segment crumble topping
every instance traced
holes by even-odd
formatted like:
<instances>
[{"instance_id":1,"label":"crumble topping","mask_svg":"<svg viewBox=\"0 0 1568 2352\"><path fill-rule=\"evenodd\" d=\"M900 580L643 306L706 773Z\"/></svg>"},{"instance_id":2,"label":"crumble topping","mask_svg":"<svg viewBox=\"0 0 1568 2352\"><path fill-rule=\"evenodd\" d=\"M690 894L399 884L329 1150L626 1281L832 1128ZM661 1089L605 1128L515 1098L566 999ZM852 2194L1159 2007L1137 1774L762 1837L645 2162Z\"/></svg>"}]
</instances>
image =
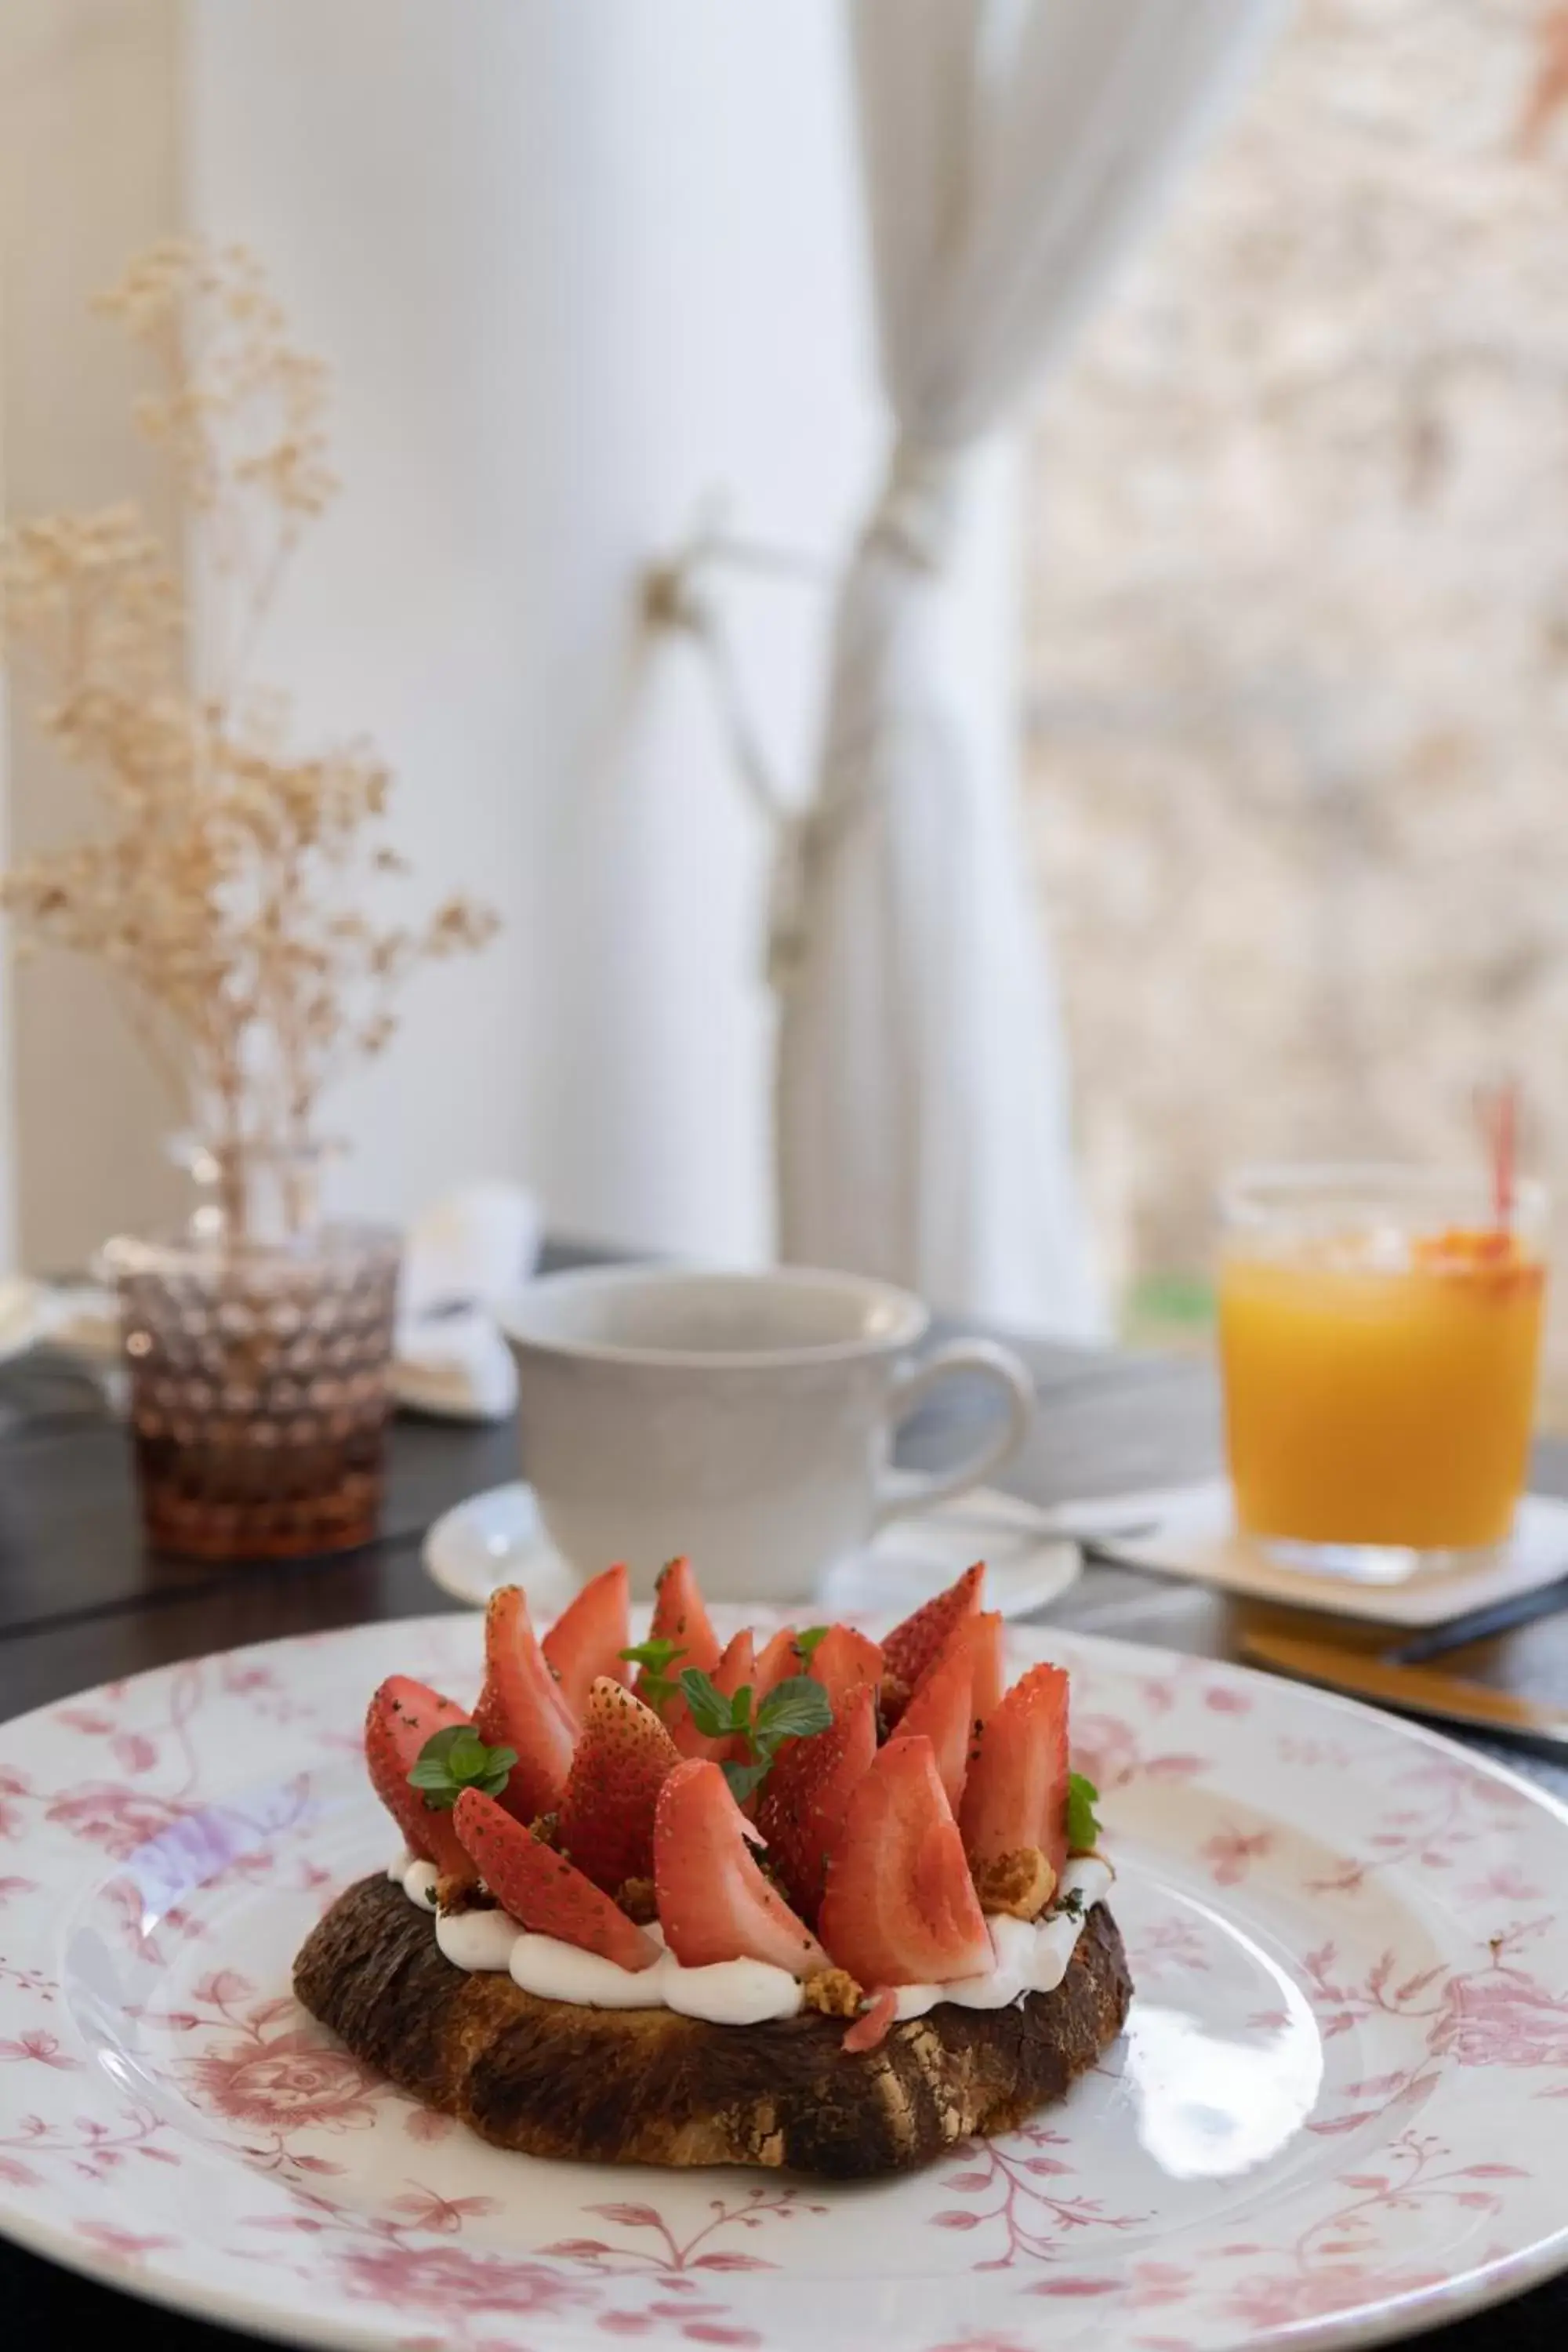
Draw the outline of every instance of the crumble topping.
<instances>
[{"instance_id":1,"label":"crumble topping","mask_svg":"<svg viewBox=\"0 0 1568 2352\"><path fill-rule=\"evenodd\" d=\"M845 1969L831 1968L819 1971L805 1981L804 1988L805 2006L826 2016L851 2019L858 2015L865 2001L862 1987Z\"/></svg>"},{"instance_id":2,"label":"crumble topping","mask_svg":"<svg viewBox=\"0 0 1568 2352\"><path fill-rule=\"evenodd\" d=\"M437 1906L443 1915L453 1916L472 1910L498 1908L496 1899L479 1879L448 1874L437 1878L435 1891Z\"/></svg>"},{"instance_id":3,"label":"crumble topping","mask_svg":"<svg viewBox=\"0 0 1568 2352\"><path fill-rule=\"evenodd\" d=\"M616 1903L621 1911L638 1926L647 1927L656 1923L658 1916L654 1880L645 1877L632 1877L622 1883L616 1895Z\"/></svg>"},{"instance_id":4,"label":"crumble topping","mask_svg":"<svg viewBox=\"0 0 1568 2352\"><path fill-rule=\"evenodd\" d=\"M1056 1889L1058 1876L1040 1849L1031 1846L1009 1852L975 1869L974 1881L982 1912L1005 1915L1031 1923L1042 1915Z\"/></svg>"}]
</instances>

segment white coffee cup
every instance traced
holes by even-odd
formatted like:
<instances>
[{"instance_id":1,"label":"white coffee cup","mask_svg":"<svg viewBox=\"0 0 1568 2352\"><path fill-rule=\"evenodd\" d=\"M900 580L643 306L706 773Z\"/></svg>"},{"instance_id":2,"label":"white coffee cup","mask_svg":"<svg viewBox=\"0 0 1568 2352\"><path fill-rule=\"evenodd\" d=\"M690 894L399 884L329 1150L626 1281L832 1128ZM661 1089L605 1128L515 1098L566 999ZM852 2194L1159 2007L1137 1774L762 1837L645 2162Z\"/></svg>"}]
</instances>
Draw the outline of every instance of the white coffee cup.
<instances>
[{"instance_id":1,"label":"white coffee cup","mask_svg":"<svg viewBox=\"0 0 1568 2352\"><path fill-rule=\"evenodd\" d=\"M524 1468L552 1542L585 1576L622 1559L645 1597L666 1559L688 1553L710 1597L748 1601L805 1600L833 1570L852 1561L880 1526L973 1486L1017 1447L1032 1420L1035 1396L1027 1369L1010 1350L983 1340L961 1341L910 1361L931 1319L917 1297L851 1274L794 1268L742 1274L630 1265L563 1273L537 1279L500 1308L500 1322L517 1359ZM889 1468L896 1430L935 1390L959 1374L979 1374L1002 1393L1007 1420L956 1465L930 1476Z\"/></svg>"}]
</instances>

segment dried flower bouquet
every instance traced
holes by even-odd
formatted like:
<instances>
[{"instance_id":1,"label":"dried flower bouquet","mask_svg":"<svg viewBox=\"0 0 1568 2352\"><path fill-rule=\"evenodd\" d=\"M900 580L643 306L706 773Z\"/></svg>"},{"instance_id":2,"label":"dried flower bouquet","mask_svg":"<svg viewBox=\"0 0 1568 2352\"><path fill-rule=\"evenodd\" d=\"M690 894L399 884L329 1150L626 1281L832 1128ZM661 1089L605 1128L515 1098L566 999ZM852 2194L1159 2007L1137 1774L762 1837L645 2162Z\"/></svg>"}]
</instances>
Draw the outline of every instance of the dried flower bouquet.
<instances>
[{"instance_id":1,"label":"dried flower bouquet","mask_svg":"<svg viewBox=\"0 0 1568 2352\"><path fill-rule=\"evenodd\" d=\"M100 958L121 981L126 1011L229 1183L230 1232L244 1232L246 1154L295 1150L313 1139L321 1096L348 1061L382 1052L394 1030L392 999L415 965L481 946L495 919L466 898L448 898L420 923L381 922L365 910L375 883L405 870L384 836L390 775L371 745L358 740L302 752L290 740L286 707L254 688L250 670L264 625L300 541L335 490L326 455L324 369L295 347L258 260L242 247L163 244L136 259L99 306L152 355L158 384L138 405L140 426L168 455L190 524L190 563L205 588L201 645L168 557L131 507L17 522L0 541L0 643L19 674L37 679L44 731L99 787L105 823L93 835L20 864L0 880L0 898L24 947L47 942Z\"/></svg>"},{"instance_id":2,"label":"dried flower bouquet","mask_svg":"<svg viewBox=\"0 0 1568 2352\"><path fill-rule=\"evenodd\" d=\"M300 541L330 499L322 368L294 347L258 262L244 249L171 243L136 259L101 306L153 357L158 386L139 404L139 423L170 460L188 521L188 563L202 585L200 638L168 558L131 508L19 522L0 540L0 651L39 686L43 730L98 787L103 823L89 836L15 866L0 886L22 946L58 945L99 958L120 980L124 1004L201 1145L192 1164L211 1195L184 1238L111 1243L131 1379L131 1414L147 1532L157 1548L216 1559L331 1551L368 1540L378 1522L399 1252L395 1233L316 1216L319 1104L344 1064L386 1046L396 990L419 962L479 947L495 926L489 911L456 897L412 926L367 912L378 885L405 871L385 834L390 777L371 746L358 740L304 752L292 742L286 707L251 683L258 639Z\"/></svg>"}]
</instances>

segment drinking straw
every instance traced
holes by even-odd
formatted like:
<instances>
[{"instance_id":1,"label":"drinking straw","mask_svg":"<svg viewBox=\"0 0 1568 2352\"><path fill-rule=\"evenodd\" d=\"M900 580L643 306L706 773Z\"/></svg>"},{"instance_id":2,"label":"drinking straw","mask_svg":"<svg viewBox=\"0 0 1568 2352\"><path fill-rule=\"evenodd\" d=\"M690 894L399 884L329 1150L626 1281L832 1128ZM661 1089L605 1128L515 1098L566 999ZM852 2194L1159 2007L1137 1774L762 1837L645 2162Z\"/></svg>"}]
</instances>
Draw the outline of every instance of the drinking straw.
<instances>
[{"instance_id":1,"label":"drinking straw","mask_svg":"<svg viewBox=\"0 0 1568 2352\"><path fill-rule=\"evenodd\" d=\"M1489 1164L1494 1221L1500 1232L1510 1228L1515 1210L1519 1087L1516 1079L1509 1078L1479 1090L1478 1108Z\"/></svg>"}]
</instances>

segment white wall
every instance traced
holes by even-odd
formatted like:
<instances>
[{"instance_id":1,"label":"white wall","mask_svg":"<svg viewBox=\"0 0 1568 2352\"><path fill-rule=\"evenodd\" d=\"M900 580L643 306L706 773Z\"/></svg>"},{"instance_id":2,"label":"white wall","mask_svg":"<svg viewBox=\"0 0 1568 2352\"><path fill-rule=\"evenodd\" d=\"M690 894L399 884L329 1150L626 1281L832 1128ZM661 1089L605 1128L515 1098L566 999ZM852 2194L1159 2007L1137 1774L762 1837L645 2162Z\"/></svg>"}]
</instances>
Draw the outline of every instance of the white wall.
<instances>
[{"instance_id":1,"label":"white wall","mask_svg":"<svg viewBox=\"0 0 1568 2352\"><path fill-rule=\"evenodd\" d=\"M728 484L750 533L834 554L867 493L881 428L870 381L838 0L193 0L187 68L188 211L204 230L249 240L266 257L307 341L335 363L343 499L318 537L265 655L313 726L371 729L400 772L398 833L429 888L477 887L502 909L507 930L484 958L419 982L401 1048L342 1097L363 1203L396 1213L464 1173L515 1172L538 1185L558 1228L735 1258L769 1244L768 1068L771 1013L761 979L762 843L728 768L692 652L679 642L633 666L638 572L685 532L706 489ZM816 705L823 598L811 587L740 591L747 674L788 772L804 779Z\"/></svg>"},{"instance_id":2,"label":"white wall","mask_svg":"<svg viewBox=\"0 0 1568 2352\"><path fill-rule=\"evenodd\" d=\"M130 423L138 375L115 331L88 313L89 296L115 278L128 253L179 226L178 0L0 0L0 495L13 516L140 497L164 528L174 517ZM63 958L24 968L9 989L3 1047L5 1099L0 1256L47 1270L72 1266L114 1226L157 1222L177 1195L161 1145L172 1118L97 971ZM0 707L0 781L6 786L3 829L12 854L25 855L78 828L91 809L86 786L46 752L26 723L26 696L19 686Z\"/></svg>"},{"instance_id":3,"label":"white wall","mask_svg":"<svg viewBox=\"0 0 1568 2352\"><path fill-rule=\"evenodd\" d=\"M727 484L748 531L834 556L867 494L881 430L870 378L837 0L0 0L0 449L9 512L140 495L172 520L128 424L134 371L84 303L137 247L186 225L255 244L307 341L335 366L342 499L309 550L261 663L312 728L372 731L400 773L396 829L426 892L482 890L507 919L489 954L417 982L401 1045L339 1097L328 1123L356 1144L348 1189L366 1209L400 1214L446 1182L483 1171L526 1177L561 1229L732 1257L760 1254L770 1240L768 1003L761 980L762 842L729 772L694 656L679 642L633 663L637 575L685 532L706 489ZM9 1045L18 1249L34 1266L78 1263L107 1231L163 1215L174 1195L159 1149L170 1119L96 972L54 959L22 974ZM739 587L736 608L750 684L787 773L807 775L825 599L812 587ZM6 823L19 850L75 826L83 803L13 717Z\"/></svg>"}]
</instances>

